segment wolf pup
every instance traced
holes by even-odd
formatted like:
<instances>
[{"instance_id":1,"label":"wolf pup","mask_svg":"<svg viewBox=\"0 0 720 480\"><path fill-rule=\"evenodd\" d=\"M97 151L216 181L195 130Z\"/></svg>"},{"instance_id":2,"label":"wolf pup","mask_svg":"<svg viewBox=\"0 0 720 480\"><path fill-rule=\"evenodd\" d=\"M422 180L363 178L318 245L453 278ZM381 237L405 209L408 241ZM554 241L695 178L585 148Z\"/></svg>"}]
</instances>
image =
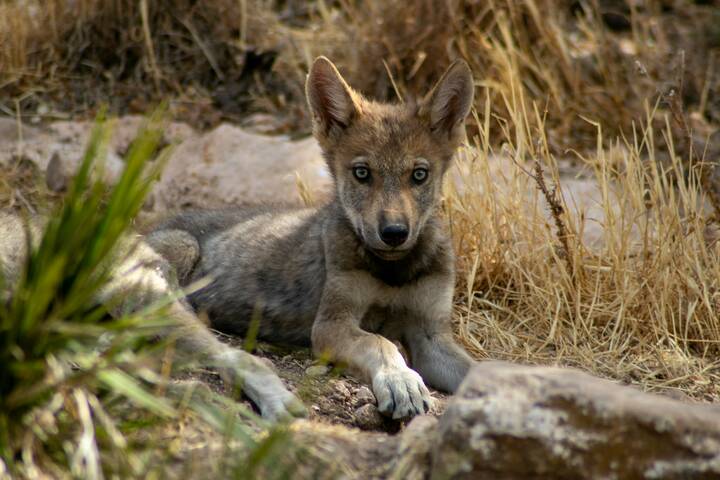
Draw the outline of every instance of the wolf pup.
<instances>
[{"instance_id":1,"label":"wolf pup","mask_svg":"<svg viewBox=\"0 0 720 480\"><path fill-rule=\"evenodd\" d=\"M453 393L474 361L454 342L451 330L451 309L454 285L454 253L439 211L442 180L464 135L464 122L473 102L472 74L464 60L453 63L423 101L395 105L372 102L351 89L328 58L320 57L314 62L307 78L306 91L315 133L334 181L334 199L319 208L297 209L255 207L224 211L188 212L162 223L148 238L151 245L175 267L182 285L206 277L213 279L208 286L188 296L194 309L207 313L213 328L229 333L244 334L254 313L260 312L259 338L271 342L311 345L316 356L344 364L372 386L380 411L398 420L428 411L432 400L425 384ZM403 344L409 355L409 366L393 341Z\"/></svg>"}]
</instances>

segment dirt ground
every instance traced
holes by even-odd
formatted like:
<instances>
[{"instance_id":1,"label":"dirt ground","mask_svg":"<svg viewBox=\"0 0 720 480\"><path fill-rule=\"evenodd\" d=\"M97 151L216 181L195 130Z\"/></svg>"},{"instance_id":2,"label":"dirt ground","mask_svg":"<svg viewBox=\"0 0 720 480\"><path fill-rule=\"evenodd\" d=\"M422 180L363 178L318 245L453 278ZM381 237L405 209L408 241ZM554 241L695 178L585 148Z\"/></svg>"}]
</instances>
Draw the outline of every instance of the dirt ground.
<instances>
[{"instance_id":1,"label":"dirt ground","mask_svg":"<svg viewBox=\"0 0 720 480\"><path fill-rule=\"evenodd\" d=\"M309 349L296 347L282 347L260 342L254 352L257 356L271 361L274 367L287 386L302 399L309 413L308 420L330 425L341 425L371 432L396 433L403 427L403 423L382 416L377 409L375 398L370 388L359 381L349 373L317 362ZM219 375L209 370L202 370L193 373L188 377L206 383L216 393L229 394ZM434 404L429 414L433 416L439 416L444 412L449 395L430 389ZM243 339L217 333L222 340L238 348L243 348ZM254 408L250 401L244 401L247 406Z\"/></svg>"}]
</instances>

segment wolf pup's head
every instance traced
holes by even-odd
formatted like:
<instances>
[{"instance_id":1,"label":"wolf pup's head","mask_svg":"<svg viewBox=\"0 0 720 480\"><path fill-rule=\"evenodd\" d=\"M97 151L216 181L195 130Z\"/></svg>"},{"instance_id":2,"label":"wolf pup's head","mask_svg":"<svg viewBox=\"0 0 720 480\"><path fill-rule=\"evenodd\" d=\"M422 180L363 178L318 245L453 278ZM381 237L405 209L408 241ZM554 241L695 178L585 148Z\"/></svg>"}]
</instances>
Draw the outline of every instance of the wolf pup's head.
<instances>
[{"instance_id":1,"label":"wolf pup's head","mask_svg":"<svg viewBox=\"0 0 720 480\"><path fill-rule=\"evenodd\" d=\"M434 212L441 194L442 178L449 166L454 152L464 138L464 121L470 110L473 98L473 79L468 65L463 61L454 62L422 101L397 104L381 104L366 99L347 84L334 65L326 57L318 57L312 66L307 78L306 93L313 119L313 131L323 151L330 170L335 180L337 200L365 247L381 258L388 260L400 259L412 249L426 222Z\"/></svg>"}]
</instances>

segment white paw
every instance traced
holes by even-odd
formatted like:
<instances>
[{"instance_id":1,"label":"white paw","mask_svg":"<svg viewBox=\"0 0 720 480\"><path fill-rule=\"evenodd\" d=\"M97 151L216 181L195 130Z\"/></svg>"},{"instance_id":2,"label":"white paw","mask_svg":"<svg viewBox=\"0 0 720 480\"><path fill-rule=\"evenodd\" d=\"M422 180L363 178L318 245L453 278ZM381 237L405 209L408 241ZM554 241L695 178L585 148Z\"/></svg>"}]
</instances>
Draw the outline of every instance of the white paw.
<instances>
[{"instance_id":1,"label":"white paw","mask_svg":"<svg viewBox=\"0 0 720 480\"><path fill-rule=\"evenodd\" d=\"M425 413L430 409L432 399L422 379L418 373L408 368L379 371L374 377L372 383L373 391L377 399L380 412L395 419L402 419Z\"/></svg>"},{"instance_id":2,"label":"white paw","mask_svg":"<svg viewBox=\"0 0 720 480\"><path fill-rule=\"evenodd\" d=\"M281 394L264 396L262 399L257 401L262 416L266 419L272 421L290 421L297 418L302 418L306 417L308 413L304 405L295 395L285 389Z\"/></svg>"},{"instance_id":3,"label":"white paw","mask_svg":"<svg viewBox=\"0 0 720 480\"><path fill-rule=\"evenodd\" d=\"M257 406L262 416L266 419L272 421L288 421L298 418L307 417L307 411L302 402L292 393L286 388L280 379L273 373L253 373L246 374L244 387L244 391Z\"/></svg>"},{"instance_id":4,"label":"white paw","mask_svg":"<svg viewBox=\"0 0 720 480\"><path fill-rule=\"evenodd\" d=\"M307 411L301 401L291 392L287 389L282 381L274 371L270 362L239 350L232 349L215 356L215 362L223 367L220 372L237 388L251 400L255 403L263 417L271 421L287 421L307 416Z\"/></svg>"}]
</instances>

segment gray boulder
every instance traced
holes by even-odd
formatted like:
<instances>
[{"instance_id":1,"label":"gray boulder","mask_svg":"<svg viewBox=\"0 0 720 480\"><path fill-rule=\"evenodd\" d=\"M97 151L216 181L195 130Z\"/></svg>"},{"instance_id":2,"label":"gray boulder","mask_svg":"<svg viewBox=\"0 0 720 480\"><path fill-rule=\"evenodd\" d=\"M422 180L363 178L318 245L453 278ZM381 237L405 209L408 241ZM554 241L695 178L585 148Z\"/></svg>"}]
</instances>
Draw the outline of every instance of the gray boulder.
<instances>
[{"instance_id":1,"label":"gray boulder","mask_svg":"<svg viewBox=\"0 0 720 480\"><path fill-rule=\"evenodd\" d=\"M478 365L471 371L438 423L430 456L431 470L430 478L555 479L591 479L720 478L720 408L712 405L686 403L646 393L571 369L514 365L500 362L486 362Z\"/></svg>"}]
</instances>

